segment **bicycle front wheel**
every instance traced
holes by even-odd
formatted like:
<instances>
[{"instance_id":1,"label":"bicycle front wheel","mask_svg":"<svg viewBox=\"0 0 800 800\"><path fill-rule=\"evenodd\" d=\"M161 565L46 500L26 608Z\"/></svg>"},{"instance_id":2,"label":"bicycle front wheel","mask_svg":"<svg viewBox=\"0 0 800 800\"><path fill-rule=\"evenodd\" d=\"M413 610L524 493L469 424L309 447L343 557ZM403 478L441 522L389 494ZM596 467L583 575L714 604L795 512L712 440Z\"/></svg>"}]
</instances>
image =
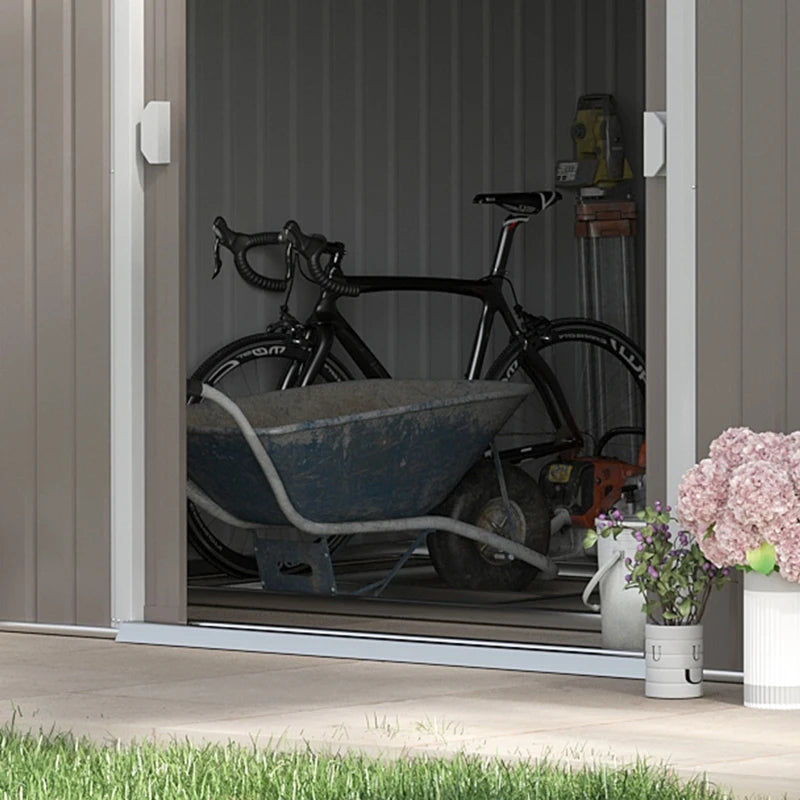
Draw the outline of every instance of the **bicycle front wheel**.
<instances>
[{"instance_id":1,"label":"bicycle front wheel","mask_svg":"<svg viewBox=\"0 0 800 800\"><path fill-rule=\"evenodd\" d=\"M191 377L213 386L235 400L247 396L291 387L302 369L313 353L311 345L284 337L267 334L255 334L238 340L220 349L203 362ZM255 531L243 529L223 523L187 500L187 523L188 541L211 566L233 577L244 578L258 578L258 570L255 555ZM322 382L335 382L349 380L353 377L336 358L329 355L322 366L318 380ZM332 553L347 537L330 537L328 543ZM265 491L269 490L265 481Z\"/></svg>"},{"instance_id":2,"label":"bicycle front wheel","mask_svg":"<svg viewBox=\"0 0 800 800\"><path fill-rule=\"evenodd\" d=\"M644 355L639 347L623 333L599 321L564 318L551 321L527 345L536 349L553 372L563 392L577 428L583 439L582 450L574 455L602 456L636 464L644 437L646 373ZM544 447L570 432L557 430L558 424L547 409L540 392L534 391L525 401L499 434L498 443L501 452L524 450L531 445ZM486 379L537 382L530 359L526 358L526 344L512 341L488 370Z\"/></svg>"}]
</instances>

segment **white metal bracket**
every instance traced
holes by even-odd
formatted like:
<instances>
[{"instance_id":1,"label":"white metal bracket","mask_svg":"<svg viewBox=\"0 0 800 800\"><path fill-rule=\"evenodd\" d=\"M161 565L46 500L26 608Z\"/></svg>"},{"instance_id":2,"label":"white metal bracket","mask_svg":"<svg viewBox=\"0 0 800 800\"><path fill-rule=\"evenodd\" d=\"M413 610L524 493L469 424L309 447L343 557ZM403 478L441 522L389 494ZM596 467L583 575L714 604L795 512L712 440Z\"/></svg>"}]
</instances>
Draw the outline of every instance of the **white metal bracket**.
<instances>
[{"instance_id":1,"label":"white metal bracket","mask_svg":"<svg viewBox=\"0 0 800 800\"><path fill-rule=\"evenodd\" d=\"M645 177L666 176L666 112L660 111L645 111L643 115L643 173Z\"/></svg>"},{"instance_id":2,"label":"white metal bracket","mask_svg":"<svg viewBox=\"0 0 800 800\"><path fill-rule=\"evenodd\" d=\"M141 123L140 149L147 162L151 164L170 164L170 101L149 101L142 112Z\"/></svg>"}]
</instances>

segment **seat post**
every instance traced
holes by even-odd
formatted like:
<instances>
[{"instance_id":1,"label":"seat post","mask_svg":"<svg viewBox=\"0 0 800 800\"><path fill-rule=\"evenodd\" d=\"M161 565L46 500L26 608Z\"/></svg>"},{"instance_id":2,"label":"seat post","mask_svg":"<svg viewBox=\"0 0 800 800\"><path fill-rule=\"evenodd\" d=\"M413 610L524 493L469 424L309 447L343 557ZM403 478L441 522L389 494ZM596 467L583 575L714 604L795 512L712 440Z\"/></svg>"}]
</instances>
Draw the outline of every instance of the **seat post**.
<instances>
[{"instance_id":1,"label":"seat post","mask_svg":"<svg viewBox=\"0 0 800 800\"><path fill-rule=\"evenodd\" d=\"M498 240L490 276L504 275L515 231L518 226L525 223L530 219L529 215L517 214L509 214L502 223L500 234Z\"/></svg>"}]
</instances>

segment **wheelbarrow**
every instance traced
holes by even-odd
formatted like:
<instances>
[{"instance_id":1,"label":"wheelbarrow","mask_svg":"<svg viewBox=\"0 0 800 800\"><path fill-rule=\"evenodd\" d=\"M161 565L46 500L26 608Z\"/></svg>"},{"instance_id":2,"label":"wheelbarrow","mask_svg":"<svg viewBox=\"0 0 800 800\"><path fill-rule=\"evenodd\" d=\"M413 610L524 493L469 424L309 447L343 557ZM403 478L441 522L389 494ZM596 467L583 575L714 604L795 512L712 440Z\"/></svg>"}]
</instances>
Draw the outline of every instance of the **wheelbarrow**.
<instances>
[{"instance_id":1,"label":"wheelbarrow","mask_svg":"<svg viewBox=\"0 0 800 800\"><path fill-rule=\"evenodd\" d=\"M397 532L420 532L383 580L357 591L380 593L430 531L445 531L473 540L535 567L548 578L558 571L552 559L512 539L453 518L429 513L440 505L472 465L483 459L492 439L532 387L491 381L362 380L300 387L233 400L207 384L189 381L189 399L205 399L187 406L187 494L192 501L223 522L256 531L256 555L262 586L268 590L336 594L336 584L326 539L332 536ZM495 458L501 492L509 505L499 458Z\"/></svg>"}]
</instances>

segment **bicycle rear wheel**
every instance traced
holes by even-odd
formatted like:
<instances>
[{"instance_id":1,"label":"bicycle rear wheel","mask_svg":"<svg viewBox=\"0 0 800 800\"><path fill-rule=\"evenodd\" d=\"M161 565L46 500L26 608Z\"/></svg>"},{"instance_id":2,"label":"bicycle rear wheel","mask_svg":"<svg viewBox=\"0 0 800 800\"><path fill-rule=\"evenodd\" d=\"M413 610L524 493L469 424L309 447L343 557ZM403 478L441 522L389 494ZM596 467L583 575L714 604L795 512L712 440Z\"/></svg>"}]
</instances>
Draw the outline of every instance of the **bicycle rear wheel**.
<instances>
[{"instance_id":1,"label":"bicycle rear wheel","mask_svg":"<svg viewBox=\"0 0 800 800\"><path fill-rule=\"evenodd\" d=\"M486 379L509 380L537 383L535 369L527 353L527 347L535 347L557 378L584 442L583 449L563 455L601 455L636 464L644 434L644 404L645 378L644 357L639 348L622 333L603 323L578 319L553 320L538 337L532 335L528 343L512 341L485 374ZM448 584L461 588L519 591L529 585L537 575L536 568L518 561L497 560L497 553L472 541L439 531L428 535L429 554L438 573ZM532 458L522 467L506 465L513 514L518 515L527 546L547 553L550 538L549 511L537 479L542 465L557 453L554 446L549 457ZM501 532L510 527L498 494L491 464L486 461L475 468L440 511L445 514ZM559 439L573 439L573 433L563 428L563 421L553 420L538 390L531 393L495 438L500 453L525 451L531 446L557 445ZM524 462L528 457L520 453L511 461Z\"/></svg>"},{"instance_id":2,"label":"bicycle rear wheel","mask_svg":"<svg viewBox=\"0 0 800 800\"><path fill-rule=\"evenodd\" d=\"M636 464L644 437L646 372L644 356L640 348L624 334L612 327L597 321L566 318L551 321L527 347L534 346L556 376L584 441L581 451L572 455L602 456ZM551 441L559 435L539 393L533 392L502 430L498 438L500 452ZM530 382L532 369L523 343L511 342L487 371L486 378Z\"/></svg>"},{"instance_id":3,"label":"bicycle rear wheel","mask_svg":"<svg viewBox=\"0 0 800 800\"><path fill-rule=\"evenodd\" d=\"M246 396L291 387L296 379L299 369L312 357L311 345L267 333L248 336L231 343L214 353L200 365L191 377L218 388L234 400ZM211 566L233 577L244 578L258 578L258 570L255 555L255 532L223 523L187 500L187 530L189 543ZM335 382L353 379L345 367L334 356L328 356L320 372L319 382ZM332 553L347 537L330 537L328 544Z\"/></svg>"}]
</instances>

